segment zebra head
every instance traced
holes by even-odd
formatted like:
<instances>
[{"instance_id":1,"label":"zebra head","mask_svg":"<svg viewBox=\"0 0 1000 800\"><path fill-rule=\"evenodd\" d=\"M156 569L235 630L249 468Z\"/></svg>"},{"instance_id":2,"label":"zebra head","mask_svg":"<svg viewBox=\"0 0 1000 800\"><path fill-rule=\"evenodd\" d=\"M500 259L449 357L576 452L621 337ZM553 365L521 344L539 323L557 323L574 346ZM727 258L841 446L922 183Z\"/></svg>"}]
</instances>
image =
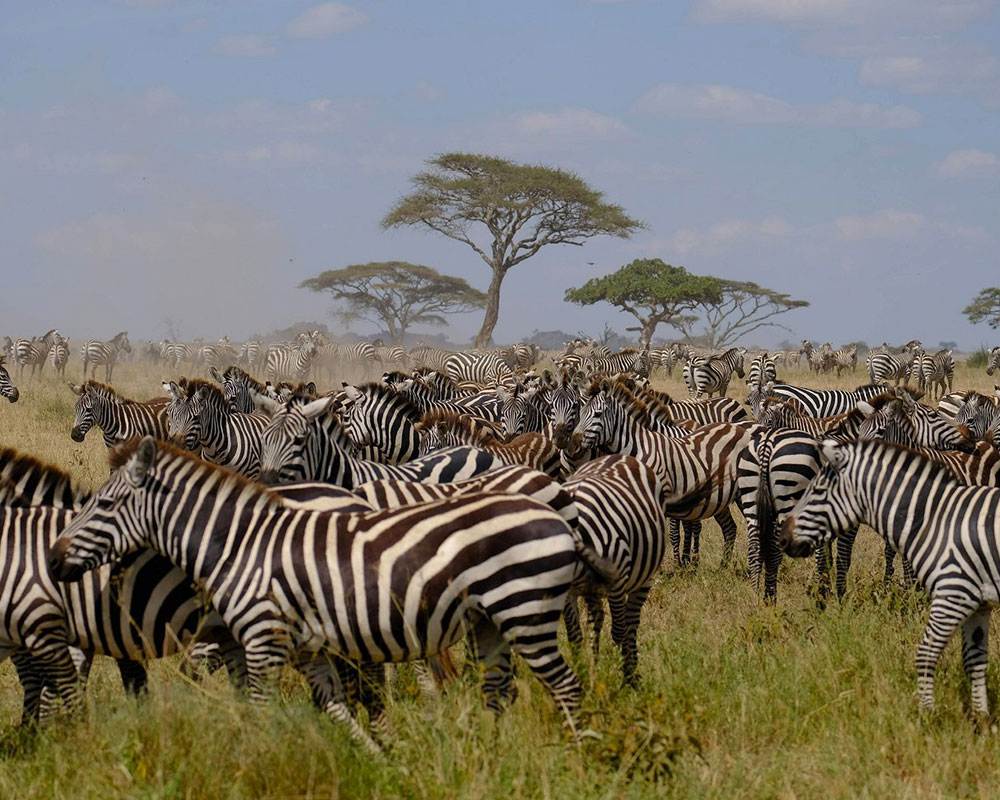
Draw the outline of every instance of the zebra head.
<instances>
[{"instance_id":1,"label":"zebra head","mask_svg":"<svg viewBox=\"0 0 1000 800\"><path fill-rule=\"evenodd\" d=\"M861 521L863 510L853 487L854 477L851 465L857 458L857 444L844 444L832 439L825 439L820 448L821 469L791 512L784 520L778 541L779 547L791 557L805 557L835 536L855 528Z\"/></svg>"},{"instance_id":2,"label":"zebra head","mask_svg":"<svg viewBox=\"0 0 1000 800\"><path fill-rule=\"evenodd\" d=\"M204 398L200 389L190 394L183 378L180 385L173 381L161 383L170 399L166 412L168 424L168 434L171 439L183 445L186 450L193 451L197 450L201 437L200 417L204 404Z\"/></svg>"},{"instance_id":3,"label":"zebra head","mask_svg":"<svg viewBox=\"0 0 1000 800\"><path fill-rule=\"evenodd\" d=\"M310 441L326 434L317 423L328 411L333 398L325 397L314 400L294 395L274 414L270 422L261 432L260 482L267 484L290 483L307 479Z\"/></svg>"},{"instance_id":4,"label":"zebra head","mask_svg":"<svg viewBox=\"0 0 1000 800\"><path fill-rule=\"evenodd\" d=\"M572 439L575 445L578 440L580 448L592 449L601 446L611 439L612 432L623 415L614 413L616 409L620 410L617 401L612 398L610 381L604 380L599 384L595 384L588 390L587 395L579 411L579 420L573 432Z\"/></svg>"},{"instance_id":5,"label":"zebra head","mask_svg":"<svg viewBox=\"0 0 1000 800\"><path fill-rule=\"evenodd\" d=\"M118 349L126 353L132 353L132 348L128 339L128 335L127 331L122 331L115 335L112 341Z\"/></svg>"},{"instance_id":6,"label":"zebra head","mask_svg":"<svg viewBox=\"0 0 1000 800\"><path fill-rule=\"evenodd\" d=\"M157 453L156 441L147 435L137 444L122 445L112 451L111 462L113 470L111 477L78 512L57 539L51 554L49 564L55 577L62 581L77 581L88 571L120 559L130 552L149 545L158 528L151 504L147 500L150 493Z\"/></svg>"},{"instance_id":7,"label":"zebra head","mask_svg":"<svg viewBox=\"0 0 1000 800\"><path fill-rule=\"evenodd\" d=\"M974 452L976 444L965 424L954 424L944 418L935 411L922 405L906 392L902 393L880 406L862 402L857 406L866 416L859 429L858 436L860 440L881 438L890 443L910 447L928 448L939 450L957 450L969 453Z\"/></svg>"},{"instance_id":8,"label":"zebra head","mask_svg":"<svg viewBox=\"0 0 1000 800\"><path fill-rule=\"evenodd\" d=\"M990 398L977 392L970 392L966 401L959 409L953 420L956 425L967 425L973 436L981 437L985 436L988 430L1000 422L1000 406Z\"/></svg>"},{"instance_id":9,"label":"zebra head","mask_svg":"<svg viewBox=\"0 0 1000 800\"><path fill-rule=\"evenodd\" d=\"M14 385L5 365L5 356L0 353L0 396L6 397L11 403L17 402L19 398L19 391Z\"/></svg>"},{"instance_id":10,"label":"zebra head","mask_svg":"<svg viewBox=\"0 0 1000 800\"><path fill-rule=\"evenodd\" d=\"M71 439L75 442L83 442L86 434L96 423L95 407L99 401L88 382L81 385L76 385L70 382L69 386L78 397L74 406L74 422L70 435Z\"/></svg>"},{"instance_id":11,"label":"zebra head","mask_svg":"<svg viewBox=\"0 0 1000 800\"><path fill-rule=\"evenodd\" d=\"M559 381L554 380L549 372L543 373L543 379L547 387L542 398L548 406L548 421L551 426L554 444L562 450L568 446L570 438L580 419L582 373L577 373L572 379L567 371L563 370Z\"/></svg>"}]
</instances>

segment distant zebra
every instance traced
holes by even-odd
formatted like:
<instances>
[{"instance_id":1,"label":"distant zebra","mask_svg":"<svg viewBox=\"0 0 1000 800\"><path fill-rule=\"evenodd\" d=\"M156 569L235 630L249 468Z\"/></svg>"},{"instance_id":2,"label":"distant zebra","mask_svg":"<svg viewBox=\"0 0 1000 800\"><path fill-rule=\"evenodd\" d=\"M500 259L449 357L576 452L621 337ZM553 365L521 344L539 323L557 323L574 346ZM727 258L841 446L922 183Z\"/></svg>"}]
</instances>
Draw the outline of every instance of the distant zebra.
<instances>
[{"instance_id":1,"label":"distant zebra","mask_svg":"<svg viewBox=\"0 0 1000 800\"><path fill-rule=\"evenodd\" d=\"M93 366L91 378L96 379L96 370L99 365L105 365L105 384L111 383L113 369L121 352L132 353L132 348L126 331L120 331L109 341L89 340L81 347L81 358L83 362L83 376L86 380L88 367Z\"/></svg>"},{"instance_id":2,"label":"distant zebra","mask_svg":"<svg viewBox=\"0 0 1000 800\"><path fill-rule=\"evenodd\" d=\"M6 368L5 362L6 357L0 353L0 396L5 397L12 403L18 402L19 396L19 391L14 384Z\"/></svg>"},{"instance_id":3,"label":"distant zebra","mask_svg":"<svg viewBox=\"0 0 1000 800\"><path fill-rule=\"evenodd\" d=\"M263 348L260 341L249 340L242 343L237 354L237 364L250 369L260 368L263 352Z\"/></svg>"},{"instance_id":4,"label":"distant zebra","mask_svg":"<svg viewBox=\"0 0 1000 800\"><path fill-rule=\"evenodd\" d=\"M377 749L352 717L340 685L323 671L328 652L361 662L406 661L436 655L459 640L470 623L485 676L484 691L489 707L498 710L513 699L510 654L516 653L549 691L573 728L582 688L558 650L557 629L570 585L593 570L606 582L617 577L613 568L577 539L559 515L529 498L494 494L474 495L392 510L353 514L325 514L284 508L256 486L167 445L144 439L53 547L53 572L68 581L135 548L151 547L183 564L191 580L207 595L246 652L252 698L259 703L274 694L277 670L292 661L308 678L314 695L332 717L348 724L354 737L371 749ZM203 558L209 551L233 554L226 563ZM208 521L205 527L189 525L194 518ZM199 553L197 559L180 556L182 552ZM129 498L142 491L142 503Z\"/></svg>"},{"instance_id":5,"label":"distant zebra","mask_svg":"<svg viewBox=\"0 0 1000 800\"><path fill-rule=\"evenodd\" d=\"M820 390L778 383L766 387L765 396L773 396L797 401L805 413L815 417L829 417L849 412L854 408L859 400L868 400L886 391L886 387L882 385L862 385L851 391L839 390Z\"/></svg>"},{"instance_id":6,"label":"distant zebra","mask_svg":"<svg viewBox=\"0 0 1000 800\"><path fill-rule=\"evenodd\" d=\"M190 348L186 343L164 340L160 346L160 352L161 358L165 364L175 369L179 367L183 362L192 361Z\"/></svg>"},{"instance_id":7,"label":"distant zebra","mask_svg":"<svg viewBox=\"0 0 1000 800\"><path fill-rule=\"evenodd\" d=\"M688 361L684 369L684 379L690 394L697 400L706 393L710 396L715 393L725 398L731 377L734 371L739 377L744 378L744 364L745 348L731 348L719 356L701 357Z\"/></svg>"},{"instance_id":8,"label":"distant zebra","mask_svg":"<svg viewBox=\"0 0 1000 800\"><path fill-rule=\"evenodd\" d=\"M622 374L631 374L643 378L648 377L650 367L649 350L636 350L629 348L614 354L594 358L589 362L594 375L616 376Z\"/></svg>"},{"instance_id":9,"label":"distant zebra","mask_svg":"<svg viewBox=\"0 0 1000 800\"><path fill-rule=\"evenodd\" d=\"M307 379L317 350L312 340L308 339L299 348L293 348L287 345L283 346L271 345L267 352L264 372L266 380L279 381L283 380L300 381Z\"/></svg>"},{"instance_id":10,"label":"distant zebra","mask_svg":"<svg viewBox=\"0 0 1000 800\"><path fill-rule=\"evenodd\" d=\"M234 410L221 390L213 384L199 379L182 380L178 383L173 381L162 384L170 399L166 412L169 425L169 436L190 451L197 451L203 459L238 472L250 478L256 477L260 470L260 435L270 418L262 413L245 414Z\"/></svg>"},{"instance_id":11,"label":"distant zebra","mask_svg":"<svg viewBox=\"0 0 1000 800\"><path fill-rule=\"evenodd\" d=\"M715 422L741 422L750 418L738 400L726 397L691 401L675 401L666 393L643 386L629 387L637 397L650 405L661 409L676 422L691 421L699 425L709 424Z\"/></svg>"},{"instance_id":12,"label":"distant zebra","mask_svg":"<svg viewBox=\"0 0 1000 800\"><path fill-rule=\"evenodd\" d=\"M421 369L444 370L447 359L455 353L453 351L440 348L434 348L423 344L419 344L411 349L408 354L413 369Z\"/></svg>"},{"instance_id":13,"label":"distant zebra","mask_svg":"<svg viewBox=\"0 0 1000 800\"><path fill-rule=\"evenodd\" d=\"M642 608L664 556L666 519L662 507L663 485L654 469L631 456L609 455L588 462L573 473L562 485L575 504L578 515L576 529L583 543L616 566L620 579L599 594L591 581L574 591L586 599L594 632L593 651L597 651L604 616L601 595L607 592L611 615L613 640L621 650L624 684L637 684L637 634ZM575 608L572 603L567 608L567 629L573 642L571 619Z\"/></svg>"},{"instance_id":14,"label":"distant zebra","mask_svg":"<svg viewBox=\"0 0 1000 800\"><path fill-rule=\"evenodd\" d=\"M368 481L384 478L446 482L468 478L500 465L501 461L493 455L471 447L456 447L398 465L383 464L354 457L351 452L353 445L346 431L331 410L332 398L313 400L293 395L274 415L261 434L261 481L268 484L296 482L306 480L321 480L349 489Z\"/></svg>"},{"instance_id":15,"label":"distant zebra","mask_svg":"<svg viewBox=\"0 0 1000 800\"><path fill-rule=\"evenodd\" d=\"M233 364L237 361L238 357L237 351L230 344L229 336L223 336L217 344L202 345L199 349L197 356L197 360L205 367L226 367Z\"/></svg>"},{"instance_id":16,"label":"distant zebra","mask_svg":"<svg viewBox=\"0 0 1000 800\"><path fill-rule=\"evenodd\" d=\"M480 384L484 384L500 375L511 373L510 367L504 360L494 352L478 353L470 353L460 352L450 354L444 361L443 372L454 381L470 381Z\"/></svg>"},{"instance_id":17,"label":"distant zebra","mask_svg":"<svg viewBox=\"0 0 1000 800\"><path fill-rule=\"evenodd\" d=\"M838 379L841 375L841 372L845 369L855 372L857 365L857 344L852 344L832 352L830 359L831 367L836 370Z\"/></svg>"},{"instance_id":18,"label":"distant zebra","mask_svg":"<svg viewBox=\"0 0 1000 800\"><path fill-rule=\"evenodd\" d=\"M755 387L761 387L769 383L775 383L777 380L777 369L775 357L769 356L767 352L763 352L754 358L746 372L746 382L748 389L752 390Z\"/></svg>"},{"instance_id":19,"label":"distant zebra","mask_svg":"<svg viewBox=\"0 0 1000 800\"><path fill-rule=\"evenodd\" d=\"M48 355L54 370L59 378L64 378L66 366L68 362L70 353L69 340L60 336L53 343Z\"/></svg>"},{"instance_id":20,"label":"distant zebra","mask_svg":"<svg viewBox=\"0 0 1000 800\"><path fill-rule=\"evenodd\" d=\"M12 360L19 365L19 377L23 377L24 367L31 366L31 377L35 375L36 371L41 374L51 349L55 343L61 339L61 335L57 329L52 329L41 337L36 337L30 340L20 339L13 343Z\"/></svg>"},{"instance_id":21,"label":"distant zebra","mask_svg":"<svg viewBox=\"0 0 1000 800\"><path fill-rule=\"evenodd\" d=\"M988 714L986 678L990 608L996 601L996 586L1000 584L1000 564L995 543L1000 539L1000 489L964 486L955 481L946 469L905 448L873 441L847 444L824 442L822 448L824 469L784 523L779 544L792 556L803 556L827 540L863 522L873 527L910 562L918 582L927 590L931 600L929 620L917 653L918 695L922 709L934 707L934 676L940 655L951 636L962 627L963 665L972 687L972 705L975 713Z\"/></svg>"},{"instance_id":22,"label":"distant zebra","mask_svg":"<svg viewBox=\"0 0 1000 800\"><path fill-rule=\"evenodd\" d=\"M919 370L919 387L928 393L928 397L938 396L943 397L946 393L952 391L955 365L951 349L942 349L933 354L920 353L918 365L915 358L915 365Z\"/></svg>"},{"instance_id":23,"label":"distant zebra","mask_svg":"<svg viewBox=\"0 0 1000 800\"><path fill-rule=\"evenodd\" d=\"M93 426L102 431L105 445L109 447L136 436L152 435L160 439L166 439L168 435L166 414L167 398L157 397L145 402L140 402L123 397L111 387L93 380L87 380L82 385L67 384L78 397L74 407L74 422L70 436L73 441L82 442L86 434Z\"/></svg>"},{"instance_id":24,"label":"distant zebra","mask_svg":"<svg viewBox=\"0 0 1000 800\"><path fill-rule=\"evenodd\" d=\"M898 386L901 379L905 385L910 379L917 349L920 347L920 343L914 340L904 346L901 354L897 356L888 352L870 351L866 361L866 367L869 377L870 383L875 384L880 383L887 384L890 379Z\"/></svg>"}]
</instances>

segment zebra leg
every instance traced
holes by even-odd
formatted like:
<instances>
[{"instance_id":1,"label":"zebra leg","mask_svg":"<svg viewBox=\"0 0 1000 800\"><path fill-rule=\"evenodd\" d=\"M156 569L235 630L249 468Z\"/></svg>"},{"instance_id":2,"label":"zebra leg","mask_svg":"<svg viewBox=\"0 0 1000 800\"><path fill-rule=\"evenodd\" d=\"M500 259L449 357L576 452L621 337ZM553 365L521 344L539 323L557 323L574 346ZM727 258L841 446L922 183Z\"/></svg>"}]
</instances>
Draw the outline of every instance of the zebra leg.
<instances>
[{"instance_id":1,"label":"zebra leg","mask_svg":"<svg viewBox=\"0 0 1000 800\"><path fill-rule=\"evenodd\" d=\"M250 699L253 704L266 704L276 696L279 675L282 666L288 658L271 639L262 639L246 642L245 651Z\"/></svg>"},{"instance_id":2,"label":"zebra leg","mask_svg":"<svg viewBox=\"0 0 1000 800\"><path fill-rule=\"evenodd\" d=\"M680 547L680 521L672 518L669 521L669 538L675 560L678 565L683 564Z\"/></svg>"},{"instance_id":3,"label":"zebra leg","mask_svg":"<svg viewBox=\"0 0 1000 800\"><path fill-rule=\"evenodd\" d=\"M310 686L314 702L327 713L330 718L346 725L352 738L371 754L377 754L381 752L380 748L363 729L351 711L347 701L339 675L331 666L330 661L322 655L315 655L296 661L296 666L306 678ZM253 683L253 673L251 669L251 686ZM248 651L248 663L252 662Z\"/></svg>"},{"instance_id":4,"label":"zebra leg","mask_svg":"<svg viewBox=\"0 0 1000 800\"><path fill-rule=\"evenodd\" d=\"M578 596L576 589L571 589L567 594L565 606L563 612L564 623L569 644L574 648L581 646L583 642L583 635L579 617L578 604L577 600Z\"/></svg>"},{"instance_id":5,"label":"zebra leg","mask_svg":"<svg viewBox=\"0 0 1000 800\"><path fill-rule=\"evenodd\" d=\"M958 627L972 616L977 616L978 605L969 597L950 595L940 595L932 600L929 619L923 636L917 651L916 664L918 679L918 694L921 710L928 711L934 707L934 679L937 663L945 646Z\"/></svg>"},{"instance_id":6,"label":"zebra leg","mask_svg":"<svg viewBox=\"0 0 1000 800\"><path fill-rule=\"evenodd\" d=\"M700 544L701 521L696 520L683 520L684 535L681 564L685 566L690 565L696 569L699 558Z\"/></svg>"},{"instance_id":7,"label":"zebra leg","mask_svg":"<svg viewBox=\"0 0 1000 800\"><path fill-rule=\"evenodd\" d=\"M884 544L884 555L885 565L883 582L888 585L891 581L894 573L894 561L896 552L894 547L887 539Z\"/></svg>"},{"instance_id":8,"label":"zebra leg","mask_svg":"<svg viewBox=\"0 0 1000 800\"><path fill-rule=\"evenodd\" d=\"M146 692L148 687L148 677L146 669L142 663L128 659L117 660L117 664L122 682L125 690L129 695L137 696Z\"/></svg>"},{"instance_id":9,"label":"zebra leg","mask_svg":"<svg viewBox=\"0 0 1000 800\"><path fill-rule=\"evenodd\" d=\"M650 590L650 585L646 584L625 595L613 595L608 597L612 621L612 639L621 649L622 659L623 682L625 686L634 687L640 682L637 670L637 635L642 609Z\"/></svg>"},{"instance_id":10,"label":"zebra leg","mask_svg":"<svg viewBox=\"0 0 1000 800\"><path fill-rule=\"evenodd\" d=\"M511 647L525 662L538 679L549 691L557 705L563 712L566 723L576 736L578 732L576 717L582 691L582 687L576 675L559 651L554 627L550 636L542 637L536 625L536 636L528 642L512 636Z\"/></svg>"},{"instance_id":11,"label":"zebra leg","mask_svg":"<svg viewBox=\"0 0 1000 800\"><path fill-rule=\"evenodd\" d=\"M815 552L815 558L817 574L817 586L820 604L824 605L829 595L831 586L831 568L832 554L829 542L820 545Z\"/></svg>"},{"instance_id":12,"label":"zebra leg","mask_svg":"<svg viewBox=\"0 0 1000 800\"><path fill-rule=\"evenodd\" d=\"M777 577L783 554L777 544L776 530L773 526L770 530L761 530L761 554L764 567L764 599L766 603L776 603L776 593Z\"/></svg>"},{"instance_id":13,"label":"zebra leg","mask_svg":"<svg viewBox=\"0 0 1000 800\"><path fill-rule=\"evenodd\" d=\"M725 567L731 565L734 551L737 533L737 526L732 514L730 507L726 505L714 518L721 530L723 538L723 550L721 566Z\"/></svg>"},{"instance_id":14,"label":"zebra leg","mask_svg":"<svg viewBox=\"0 0 1000 800\"><path fill-rule=\"evenodd\" d=\"M904 581L907 588L912 589L916 588L916 577L911 563L905 556L901 556L901 560L903 568Z\"/></svg>"},{"instance_id":15,"label":"zebra leg","mask_svg":"<svg viewBox=\"0 0 1000 800\"><path fill-rule=\"evenodd\" d=\"M838 600L842 599L846 593L847 577L851 564L853 548L858 532L857 527L840 535L837 540L836 573L835 580Z\"/></svg>"},{"instance_id":16,"label":"zebra leg","mask_svg":"<svg viewBox=\"0 0 1000 800\"><path fill-rule=\"evenodd\" d=\"M42 672L34 662L29 652L22 648L17 648L11 655L11 659L14 665L23 690L22 716L20 723L22 727L40 721L40 714L44 681Z\"/></svg>"},{"instance_id":17,"label":"zebra leg","mask_svg":"<svg viewBox=\"0 0 1000 800\"><path fill-rule=\"evenodd\" d=\"M604 623L605 614L604 609L603 599L593 591L589 591L584 597L593 636L592 647L595 660L599 654L600 639Z\"/></svg>"},{"instance_id":18,"label":"zebra leg","mask_svg":"<svg viewBox=\"0 0 1000 800\"><path fill-rule=\"evenodd\" d=\"M988 702L986 682L986 675L988 664L988 640L990 616L991 612L988 606L982 606L965 621L963 627L963 666L971 685L971 698L973 711L980 714L988 714Z\"/></svg>"},{"instance_id":19,"label":"zebra leg","mask_svg":"<svg viewBox=\"0 0 1000 800\"><path fill-rule=\"evenodd\" d=\"M511 647L494 623L482 617L477 623L474 632L476 643L476 658L483 671L483 693L485 702L488 709L498 714L515 701L517 694L517 689L513 682L513 673L511 665Z\"/></svg>"},{"instance_id":20,"label":"zebra leg","mask_svg":"<svg viewBox=\"0 0 1000 800\"><path fill-rule=\"evenodd\" d=\"M64 642L56 641L35 642L31 644L26 644L34 661L43 672L44 681L53 687L56 694L70 712L76 711L80 704L80 695L77 668L70 653L70 649Z\"/></svg>"}]
</instances>

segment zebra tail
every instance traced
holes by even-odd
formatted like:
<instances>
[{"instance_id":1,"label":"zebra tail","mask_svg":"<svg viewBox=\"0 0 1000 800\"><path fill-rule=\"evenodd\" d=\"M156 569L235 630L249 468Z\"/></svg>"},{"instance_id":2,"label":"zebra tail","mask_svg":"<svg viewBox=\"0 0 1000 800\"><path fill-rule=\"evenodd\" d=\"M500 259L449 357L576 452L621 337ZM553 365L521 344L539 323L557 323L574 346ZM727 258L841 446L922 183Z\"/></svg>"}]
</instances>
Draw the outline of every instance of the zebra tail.
<instances>
[{"instance_id":1,"label":"zebra tail","mask_svg":"<svg viewBox=\"0 0 1000 800\"><path fill-rule=\"evenodd\" d=\"M759 472L756 499L758 529L761 542L761 553L763 554L767 549L764 545L772 539L776 520L776 514L772 495L770 489L769 471L773 452L773 444L770 437L765 437L758 451Z\"/></svg>"},{"instance_id":2,"label":"zebra tail","mask_svg":"<svg viewBox=\"0 0 1000 800\"><path fill-rule=\"evenodd\" d=\"M575 545L578 556L585 566L589 568L596 583L610 587L619 581L621 577L619 570L611 561L598 554L595 550L576 538Z\"/></svg>"}]
</instances>

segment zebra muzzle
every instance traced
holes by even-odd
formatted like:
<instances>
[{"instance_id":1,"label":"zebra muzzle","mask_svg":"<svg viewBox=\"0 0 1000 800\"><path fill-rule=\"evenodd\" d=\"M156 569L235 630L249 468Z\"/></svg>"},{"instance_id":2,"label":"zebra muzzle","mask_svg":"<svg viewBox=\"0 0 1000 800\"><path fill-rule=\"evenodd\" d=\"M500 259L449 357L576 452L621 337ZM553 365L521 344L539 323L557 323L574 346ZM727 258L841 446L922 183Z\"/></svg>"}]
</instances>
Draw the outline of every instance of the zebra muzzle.
<instances>
[{"instance_id":1,"label":"zebra muzzle","mask_svg":"<svg viewBox=\"0 0 1000 800\"><path fill-rule=\"evenodd\" d=\"M807 540L796 540L795 535L796 522L794 516L790 515L783 522L778 540L778 545L780 549L791 557L800 558L810 555L814 549L812 544Z\"/></svg>"},{"instance_id":2,"label":"zebra muzzle","mask_svg":"<svg viewBox=\"0 0 1000 800\"><path fill-rule=\"evenodd\" d=\"M71 439L75 442L84 442L85 433L81 431L79 427L75 427L71 429L70 435Z\"/></svg>"},{"instance_id":3,"label":"zebra muzzle","mask_svg":"<svg viewBox=\"0 0 1000 800\"><path fill-rule=\"evenodd\" d=\"M18 401L19 397L19 391L16 387L12 387L8 395L7 396L10 403L14 403Z\"/></svg>"}]
</instances>

